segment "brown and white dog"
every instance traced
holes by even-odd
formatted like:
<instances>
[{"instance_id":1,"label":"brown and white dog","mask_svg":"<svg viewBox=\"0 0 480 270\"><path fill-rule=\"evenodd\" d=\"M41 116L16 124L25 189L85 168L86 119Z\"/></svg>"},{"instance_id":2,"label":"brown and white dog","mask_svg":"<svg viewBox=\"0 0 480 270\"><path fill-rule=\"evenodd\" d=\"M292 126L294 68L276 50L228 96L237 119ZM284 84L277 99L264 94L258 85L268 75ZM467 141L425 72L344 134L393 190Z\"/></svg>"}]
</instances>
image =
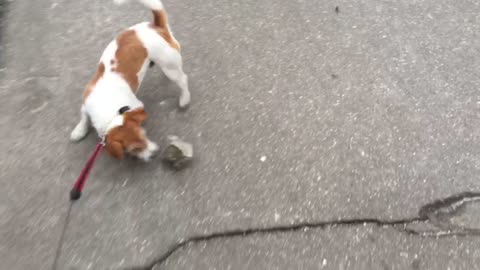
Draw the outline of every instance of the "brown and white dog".
<instances>
[{"instance_id":1,"label":"brown and white dog","mask_svg":"<svg viewBox=\"0 0 480 270\"><path fill-rule=\"evenodd\" d=\"M127 152L147 162L157 150L157 145L148 139L141 125L147 116L144 110L144 104L135 96L150 63L154 63L162 69L166 76L177 84L181 91L179 99L179 106L184 109L190 102L190 94L188 88L188 79L182 69L182 60L180 52L180 46L170 30L166 13L160 0L137 0L152 11L154 19L152 23L146 22L137 24L124 31L114 40L110 42L102 54L99 65L95 74L84 90L80 121L71 133L71 140L78 141L85 137L89 130L90 122L101 138L105 138L105 149L114 157L121 160ZM122 0L114 0L119 4L126 1Z\"/></svg>"}]
</instances>

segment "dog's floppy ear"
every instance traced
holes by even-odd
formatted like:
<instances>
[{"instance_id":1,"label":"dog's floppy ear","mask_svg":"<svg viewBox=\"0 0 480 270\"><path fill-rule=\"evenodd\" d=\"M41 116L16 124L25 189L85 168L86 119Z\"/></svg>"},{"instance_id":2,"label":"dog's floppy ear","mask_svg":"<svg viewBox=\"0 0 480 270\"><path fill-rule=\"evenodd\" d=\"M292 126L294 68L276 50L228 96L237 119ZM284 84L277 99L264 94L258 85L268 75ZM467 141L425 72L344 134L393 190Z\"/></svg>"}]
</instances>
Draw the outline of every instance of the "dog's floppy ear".
<instances>
[{"instance_id":1,"label":"dog's floppy ear","mask_svg":"<svg viewBox=\"0 0 480 270\"><path fill-rule=\"evenodd\" d=\"M138 124L142 124L147 118L147 114L143 108L139 108L137 109L125 112L125 119L128 120L132 120L138 123Z\"/></svg>"},{"instance_id":2,"label":"dog's floppy ear","mask_svg":"<svg viewBox=\"0 0 480 270\"><path fill-rule=\"evenodd\" d=\"M105 147L108 153L115 158L121 160L124 158L124 150L122 145L119 141L109 140L107 135L107 138Z\"/></svg>"}]
</instances>

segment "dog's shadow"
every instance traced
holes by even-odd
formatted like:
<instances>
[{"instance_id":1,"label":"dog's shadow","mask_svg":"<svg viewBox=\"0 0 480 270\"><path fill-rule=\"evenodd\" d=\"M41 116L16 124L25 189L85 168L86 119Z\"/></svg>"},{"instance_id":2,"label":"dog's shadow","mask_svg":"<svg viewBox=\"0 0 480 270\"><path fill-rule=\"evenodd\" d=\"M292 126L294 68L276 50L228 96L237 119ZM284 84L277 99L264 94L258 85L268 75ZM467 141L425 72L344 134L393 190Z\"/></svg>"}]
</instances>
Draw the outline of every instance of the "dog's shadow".
<instances>
[{"instance_id":1,"label":"dog's shadow","mask_svg":"<svg viewBox=\"0 0 480 270\"><path fill-rule=\"evenodd\" d=\"M144 103L146 109L153 112L154 108L158 108L159 104L168 104L168 110L173 103L176 107L177 102L178 104L178 99L180 91L178 85L173 82L168 78L165 75L158 67L154 66L150 67L140 87L137 95L140 100ZM177 109L176 108L171 108L172 109Z\"/></svg>"},{"instance_id":2,"label":"dog's shadow","mask_svg":"<svg viewBox=\"0 0 480 270\"><path fill-rule=\"evenodd\" d=\"M161 170L163 175L168 178L173 177L176 183L181 186L187 182L182 180L185 176L190 173L187 166L181 169L175 169L162 160L162 148L157 155L149 161L145 162L139 159L129 155L126 155L124 159L119 161L111 157L105 153L102 163L104 169L103 173L109 176L107 181L109 182L118 183L119 179L125 178L138 179L138 181L142 181L142 179L147 179L151 177L152 171Z\"/></svg>"}]
</instances>

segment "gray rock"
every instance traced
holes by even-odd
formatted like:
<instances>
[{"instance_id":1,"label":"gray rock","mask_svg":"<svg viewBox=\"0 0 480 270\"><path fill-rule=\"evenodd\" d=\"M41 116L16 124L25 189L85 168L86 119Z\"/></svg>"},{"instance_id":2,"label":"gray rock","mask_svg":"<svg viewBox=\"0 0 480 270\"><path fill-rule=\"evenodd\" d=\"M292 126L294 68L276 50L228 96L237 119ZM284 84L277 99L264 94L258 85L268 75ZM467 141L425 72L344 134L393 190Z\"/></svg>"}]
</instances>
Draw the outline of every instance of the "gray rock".
<instances>
[{"instance_id":1,"label":"gray rock","mask_svg":"<svg viewBox=\"0 0 480 270\"><path fill-rule=\"evenodd\" d=\"M168 165L173 168L178 170L184 168L188 164L189 164L193 157L193 146L189 143L183 141L176 136L169 136L168 139L169 142L167 147L164 151L162 155L162 160Z\"/></svg>"}]
</instances>

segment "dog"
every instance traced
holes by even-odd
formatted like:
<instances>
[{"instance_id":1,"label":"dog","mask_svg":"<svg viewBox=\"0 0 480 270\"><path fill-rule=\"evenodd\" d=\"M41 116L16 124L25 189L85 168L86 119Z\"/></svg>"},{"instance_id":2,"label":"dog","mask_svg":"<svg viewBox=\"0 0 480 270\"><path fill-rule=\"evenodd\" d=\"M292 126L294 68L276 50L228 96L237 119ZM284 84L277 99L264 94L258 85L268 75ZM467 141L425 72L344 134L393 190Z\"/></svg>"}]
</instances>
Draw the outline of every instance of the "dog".
<instances>
[{"instance_id":1,"label":"dog","mask_svg":"<svg viewBox=\"0 0 480 270\"><path fill-rule=\"evenodd\" d=\"M182 68L182 58L180 52L180 45L171 32L166 13L161 0L136 0L152 11L153 15L153 22L145 22L134 25L124 31L108 44L101 57L95 74L83 92L83 102L81 109L80 121L73 130L70 137L72 141L78 141L84 138L87 134L91 125L95 128L98 134L104 141L106 151L115 158L123 159L126 153L135 156L148 162L158 149L157 145L148 139L145 131L141 126L147 117L143 103L135 96L149 66L154 64L160 67L167 77L178 85L180 92L178 104L181 109L188 106L191 98L188 86L188 78ZM123 4L126 0L114 0L118 4Z\"/></svg>"}]
</instances>

